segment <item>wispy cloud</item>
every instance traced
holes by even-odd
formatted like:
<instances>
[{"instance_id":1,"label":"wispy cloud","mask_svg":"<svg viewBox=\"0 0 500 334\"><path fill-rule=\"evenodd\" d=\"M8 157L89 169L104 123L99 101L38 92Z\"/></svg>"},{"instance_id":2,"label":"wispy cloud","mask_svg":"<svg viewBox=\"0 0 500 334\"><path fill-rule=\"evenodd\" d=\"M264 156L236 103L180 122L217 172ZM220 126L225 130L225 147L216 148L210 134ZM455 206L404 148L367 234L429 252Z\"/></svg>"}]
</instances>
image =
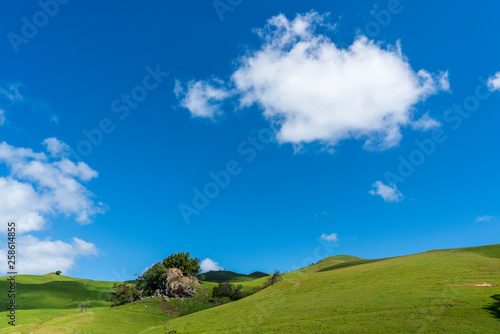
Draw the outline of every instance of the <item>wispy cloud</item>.
<instances>
[{"instance_id":1,"label":"wispy cloud","mask_svg":"<svg viewBox=\"0 0 500 334\"><path fill-rule=\"evenodd\" d=\"M482 215L484 216L480 216L476 217L475 222L490 222L495 220L495 218L494 216Z\"/></svg>"},{"instance_id":2,"label":"wispy cloud","mask_svg":"<svg viewBox=\"0 0 500 334\"><path fill-rule=\"evenodd\" d=\"M21 94L20 88L24 86L20 83L11 83L9 84L0 85L0 125L3 125L8 119L8 114L18 106L21 105L26 106L31 109L31 113L40 114L49 122L58 123L60 117L52 111L49 104L43 101L37 100L25 95Z\"/></svg>"},{"instance_id":3,"label":"wispy cloud","mask_svg":"<svg viewBox=\"0 0 500 334\"><path fill-rule=\"evenodd\" d=\"M421 118L417 120L412 123L412 128L419 130L426 131L441 126L440 122L434 119L429 116L429 112L426 112Z\"/></svg>"},{"instance_id":4,"label":"wispy cloud","mask_svg":"<svg viewBox=\"0 0 500 334\"><path fill-rule=\"evenodd\" d=\"M384 200L386 202L400 202L403 198L404 197L402 193L398 190L397 189L396 185L393 184L387 185L380 181L376 181L373 185L373 189L368 192L372 195L377 195L381 196Z\"/></svg>"},{"instance_id":5,"label":"wispy cloud","mask_svg":"<svg viewBox=\"0 0 500 334\"><path fill-rule=\"evenodd\" d=\"M5 114L5 110L4 110L0 108L0 126L5 124L6 119Z\"/></svg>"},{"instance_id":6,"label":"wispy cloud","mask_svg":"<svg viewBox=\"0 0 500 334\"><path fill-rule=\"evenodd\" d=\"M4 87L0 87L0 95L12 102L18 101L22 101L24 98L20 92L19 91L19 87L22 85L18 83L14 83L16 84L9 84Z\"/></svg>"}]
</instances>

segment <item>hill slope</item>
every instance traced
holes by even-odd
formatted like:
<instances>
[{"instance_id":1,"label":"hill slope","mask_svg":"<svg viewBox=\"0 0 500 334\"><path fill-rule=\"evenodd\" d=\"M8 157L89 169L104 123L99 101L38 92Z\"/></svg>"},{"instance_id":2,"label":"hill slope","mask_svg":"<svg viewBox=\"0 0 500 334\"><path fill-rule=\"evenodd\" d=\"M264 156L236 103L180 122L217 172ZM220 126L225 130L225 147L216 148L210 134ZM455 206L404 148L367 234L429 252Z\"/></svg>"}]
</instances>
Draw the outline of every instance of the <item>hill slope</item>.
<instances>
[{"instance_id":1,"label":"hill slope","mask_svg":"<svg viewBox=\"0 0 500 334\"><path fill-rule=\"evenodd\" d=\"M173 320L168 323L167 328L182 333L250 332L255 333L360 333L364 332L375 333L500 333L500 320L494 308L499 304L492 297L500 292L500 245L473 248L435 251L378 261L334 270L296 275L245 299ZM161 333L158 329L146 333Z\"/></svg>"},{"instance_id":2,"label":"hill slope","mask_svg":"<svg viewBox=\"0 0 500 334\"><path fill-rule=\"evenodd\" d=\"M164 303L155 298L114 308L100 306L103 300L95 300L96 307L90 308L87 312L75 314L75 303L84 296L97 297L88 291L102 291L107 294L113 282L96 282L62 277L30 276L18 278L22 282L33 285L31 291L19 288L23 306L37 308L19 311L17 320L26 325L0 329L0 333L132 333L166 333L170 331L177 333L333 333L500 333L500 245L458 249L436 250L413 255L374 261L346 256L329 257L310 266L284 274L284 280L268 288L241 300L181 317L174 313L176 309L198 307L198 299ZM77 284L70 288L52 291L54 297L37 298L42 287L55 281L58 285ZM266 277L240 283L247 289L264 284ZM199 290L208 294L216 283L205 282ZM55 312L61 311L49 307L60 307L64 313L54 317ZM34 315L41 313L39 321Z\"/></svg>"}]
</instances>

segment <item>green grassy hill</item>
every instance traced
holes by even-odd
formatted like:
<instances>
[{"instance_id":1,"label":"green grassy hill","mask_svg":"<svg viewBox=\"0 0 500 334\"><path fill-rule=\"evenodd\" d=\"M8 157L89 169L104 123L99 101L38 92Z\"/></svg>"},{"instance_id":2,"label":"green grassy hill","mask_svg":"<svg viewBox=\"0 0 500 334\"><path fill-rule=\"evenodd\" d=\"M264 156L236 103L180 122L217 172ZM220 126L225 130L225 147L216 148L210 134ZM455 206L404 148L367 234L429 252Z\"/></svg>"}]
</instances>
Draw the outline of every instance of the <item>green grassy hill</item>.
<instances>
[{"instance_id":1,"label":"green grassy hill","mask_svg":"<svg viewBox=\"0 0 500 334\"><path fill-rule=\"evenodd\" d=\"M167 329L180 333L333 333L500 333L499 307L500 281L500 245L473 248L431 251L419 254L382 260L328 271L318 271L327 262L329 267L335 259L327 259L313 266L301 269L303 276L290 273L290 278L245 299L167 322ZM160 333L159 329L152 329L149 333Z\"/></svg>"},{"instance_id":2,"label":"green grassy hill","mask_svg":"<svg viewBox=\"0 0 500 334\"><path fill-rule=\"evenodd\" d=\"M209 302L211 291L216 284L207 281L197 288L199 294L194 298L164 302L157 298L153 298L138 302L111 308L111 303L107 302L115 282L107 282L73 278L51 274L45 275L22 275L16 276L17 285L16 294L16 326L12 327L5 321L0 322L0 333L69 333L73 334L108 333L138 333L148 328L160 326L170 319L192 312L213 306ZM0 303L2 310L6 308L8 301L6 292L0 295ZM86 311L80 313L77 305L86 300L90 302ZM3 276L0 280L0 290L8 292L8 283ZM1 319L6 319L7 312L0 312Z\"/></svg>"},{"instance_id":3,"label":"green grassy hill","mask_svg":"<svg viewBox=\"0 0 500 334\"><path fill-rule=\"evenodd\" d=\"M86 300L90 302L89 308L108 308L112 303L105 302L112 290L113 282L96 281L90 280L73 278L60 275L50 274L45 275L20 275L16 276L16 305L17 309L16 320L16 324L38 324L46 322L56 318L66 316L72 313L74 314L78 308L78 304ZM2 310L6 309L9 302L7 295L9 284L4 276L0 280L0 291L6 291L0 294L0 304ZM10 327L5 320L0 323L0 328L5 328ZM1 312L2 318L6 319L5 312Z\"/></svg>"},{"instance_id":4,"label":"green grassy hill","mask_svg":"<svg viewBox=\"0 0 500 334\"><path fill-rule=\"evenodd\" d=\"M0 333L169 333L292 333L500 333L500 245L470 248L439 250L388 259L368 260L347 256L329 257L315 264L283 275L285 280L241 300L178 317L183 314L209 307L210 292L215 283L205 282L200 288L199 296L191 300L163 302L153 299L111 308L103 301L110 291L113 282L97 282L52 275L38 276L18 276L19 305L24 308L18 313L18 323L24 325L8 328L5 321L1 325ZM76 313L76 304L87 297L92 302L88 312ZM240 283L248 290L264 284L266 277ZM43 292L44 287L50 287L50 293ZM5 317L5 311L0 316Z\"/></svg>"}]
</instances>

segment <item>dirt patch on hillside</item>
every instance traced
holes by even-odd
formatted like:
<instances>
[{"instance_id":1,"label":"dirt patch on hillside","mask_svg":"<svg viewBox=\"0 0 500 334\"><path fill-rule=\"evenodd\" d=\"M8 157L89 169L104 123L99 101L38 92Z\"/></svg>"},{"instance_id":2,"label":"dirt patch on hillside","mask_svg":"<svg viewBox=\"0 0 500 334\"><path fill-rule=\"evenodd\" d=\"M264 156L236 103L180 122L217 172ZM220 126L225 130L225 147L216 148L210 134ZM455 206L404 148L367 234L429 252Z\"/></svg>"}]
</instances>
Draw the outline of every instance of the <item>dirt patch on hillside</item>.
<instances>
[{"instance_id":1,"label":"dirt patch on hillside","mask_svg":"<svg viewBox=\"0 0 500 334\"><path fill-rule=\"evenodd\" d=\"M469 283L468 286L472 286L487 287L491 287L496 286L498 285L486 282L479 282L475 283Z\"/></svg>"},{"instance_id":2,"label":"dirt patch on hillside","mask_svg":"<svg viewBox=\"0 0 500 334\"><path fill-rule=\"evenodd\" d=\"M175 305L164 303L157 303L157 307L163 310L165 310L168 315L172 315L170 314L175 313L179 312L179 310Z\"/></svg>"}]
</instances>

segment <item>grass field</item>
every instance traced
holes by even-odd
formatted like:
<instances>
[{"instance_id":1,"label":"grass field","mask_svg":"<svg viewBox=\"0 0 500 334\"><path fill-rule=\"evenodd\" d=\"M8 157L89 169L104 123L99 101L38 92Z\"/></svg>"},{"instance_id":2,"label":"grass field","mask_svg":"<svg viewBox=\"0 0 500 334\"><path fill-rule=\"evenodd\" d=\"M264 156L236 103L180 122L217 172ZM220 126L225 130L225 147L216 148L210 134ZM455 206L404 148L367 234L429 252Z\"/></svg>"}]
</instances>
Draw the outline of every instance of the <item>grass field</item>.
<instances>
[{"instance_id":1,"label":"grass field","mask_svg":"<svg viewBox=\"0 0 500 334\"><path fill-rule=\"evenodd\" d=\"M0 333L169 333L280 333L500 333L500 245L471 248L436 250L418 254L374 261L346 256L329 257L313 265L285 274L283 281L238 301L210 308L209 295L215 283L204 282L196 299L182 301L178 300L166 303L153 299L112 308L104 301L111 290L112 282L97 282L52 275L38 276L18 276L19 308L16 328L8 327L6 319L1 325ZM240 283L248 290L262 285L267 277ZM87 312L77 313L77 303L89 298L91 305ZM0 302L4 303L6 294L1 294ZM7 288L3 277L0 288ZM198 312L179 317L194 310Z\"/></svg>"}]
</instances>

